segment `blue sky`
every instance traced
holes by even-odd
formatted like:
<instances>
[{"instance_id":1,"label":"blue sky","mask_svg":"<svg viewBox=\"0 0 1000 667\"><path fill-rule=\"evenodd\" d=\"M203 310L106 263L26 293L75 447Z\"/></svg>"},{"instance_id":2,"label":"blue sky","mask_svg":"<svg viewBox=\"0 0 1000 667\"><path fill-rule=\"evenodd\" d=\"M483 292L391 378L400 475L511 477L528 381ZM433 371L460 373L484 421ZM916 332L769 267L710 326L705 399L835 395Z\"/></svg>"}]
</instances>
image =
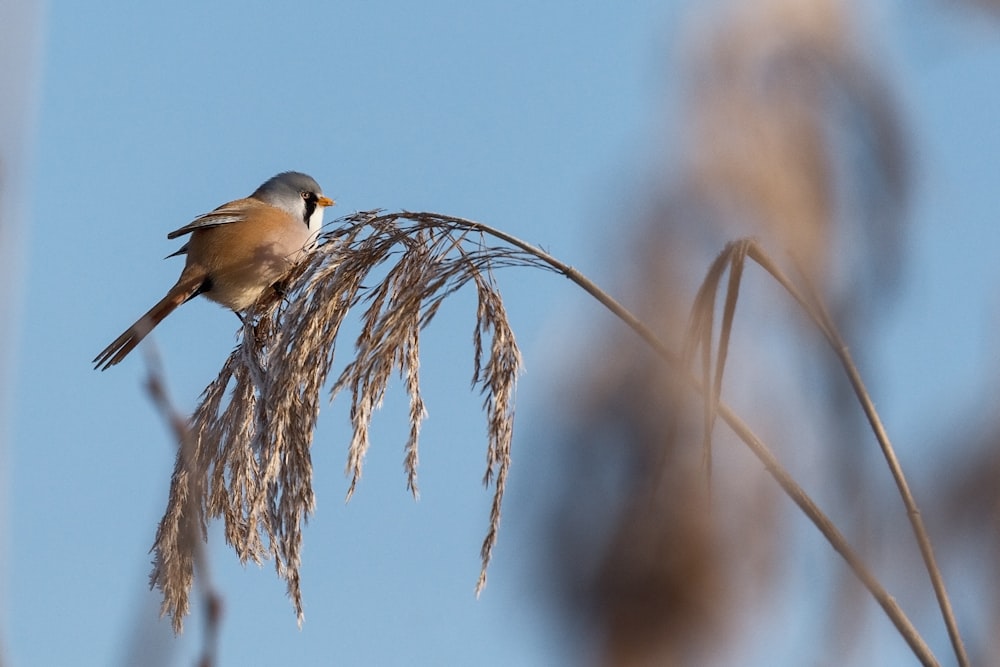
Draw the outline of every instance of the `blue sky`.
<instances>
[{"instance_id":1,"label":"blue sky","mask_svg":"<svg viewBox=\"0 0 1000 667\"><path fill-rule=\"evenodd\" d=\"M3 640L9 665L118 665L128 660L131 638L141 627L164 651L147 650L147 664L189 664L201 636L197 611L179 641L156 619L157 595L145 593L153 534L166 500L174 444L141 389L144 368L138 355L102 375L88 361L173 284L182 262L160 259L177 248L164 235L223 202L246 195L272 174L292 168L312 174L339 204L329 217L370 208L429 210L479 219L536 243L614 288L617 273L604 252L628 233L627 223L662 148L678 81L669 64L684 14L681 2L383 2L323 3L52 3L41 13L41 81L27 189L24 273L10 407ZM478 602L472 595L491 498L479 483L485 460L485 432L478 397L469 392L473 312L467 295L445 309L426 335L423 366L430 417L424 426L419 503L407 495L402 470L406 401L398 384L375 425L364 479L347 506L343 470L350 425L343 402L324 411L313 450L318 507L306 530L303 568L306 622L301 631L271 566L242 568L216 532L212 534L212 573L225 601L220 664L543 665L575 662L585 651L552 616L539 582L538 467L550 460L543 434L554 375L566 360L571 323L604 322L602 313L557 276L512 270L499 276L529 370L520 384L513 478L489 584ZM996 367L996 263L986 248L998 248L996 158L1000 153L1000 37L969 19L939 22L938 13L885 2L869 12L890 74L896 78L915 149L917 184L905 284L887 320L872 382L891 431L915 441L911 464L920 475L925 413L941 397L993 386L983 369ZM167 320L154 335L176 403L188 411L232 347L237 320L215 304L196 299Z\"/></svg>"}]
</instances>

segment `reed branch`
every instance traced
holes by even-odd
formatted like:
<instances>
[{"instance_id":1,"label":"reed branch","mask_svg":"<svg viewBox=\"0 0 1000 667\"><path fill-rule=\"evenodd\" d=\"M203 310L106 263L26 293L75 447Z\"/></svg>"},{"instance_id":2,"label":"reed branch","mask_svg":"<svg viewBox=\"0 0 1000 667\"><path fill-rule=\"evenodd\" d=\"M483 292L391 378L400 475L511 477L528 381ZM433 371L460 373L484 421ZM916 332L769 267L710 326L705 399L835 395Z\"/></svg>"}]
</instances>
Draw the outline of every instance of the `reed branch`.
<instances>
[{"instance_id":1,"label":"reed branch","mask_svg":"<svg viewBox=\"0 0 1000 667\"><path fill-rule=\"evenodd\" d=\"M789 497L794 501L840 555L880 605L922 664L937 665L938 661L909 618L850 545L846 538L777 459L766 445L719 397L724 357L719 365L714 386L691 375L683 357L678 355L635 315L580 272L541 249L506 233L481 223L442 216L456 224L493 235L538 258L582 288L621 320L647 343L658 355L684 378L696 392L715 398L705 398L714 408L712 415L718 415L750 449ZM943 606L950 635L955 624L937 566L929 566L937 595L945 600ZM907 487L905 496L909 516L920 525L921 551L928 550L933 561L929 538L923 528L919 512ZM730 244L759 263L765 258L757 244L750 239ZM809 310L807 304L789 282L772 273L797 301ZM861 402L870 418L878 419L867 393ZM731 322L736 299L727 299L724 317ZM825 336L835 330L827 317L818 323ZM955 647L961 664L967 665L962 644L959 638ZM893 453L894 475L906 486L897 459ZM851 362L850 381L860 383L860 376ZM876 434L881 433L880 444L889 442L880 421ZM734 272L738 277L742 271L742 259ZM769 262L761 265L770 272L774 264ZM842 344L833 347L846 353L846 346ZM710 274L722 273L714 267ZM953 641L958 637L956 628Z\"/></svg>"},{"instance_id":2,"label":"reed branch","mask_svg":"<svg viewBox=\"0 0 1000 667\"><path fill-rule=\"evenodd\" d=\"M940 568L937 564L929 534L924 524L922 516L891 441L847 345L805 271L799 271L800 280L804 285L804 291L799 290L777 265L757 243L751 243L747 250L749 256L772 276L803 308L822 333L841 364L874 434L903 502L953 648L960 667L967 667L971 664L961 636Z\"/></svg>"},{"instance_id":3,"label":"reed branch","mask_svg":"<svg viewBox=\"0 0 1000 667\"><path fill-rule=\"evenodd\" d=\"M751 240L730 244L713 266L695 301L706 311L714 311L714 292L726 268L730 270L720 343L712 373L712 322L693 319L685 354L676 354L643 322L581 272L538 247L494 227L468 219L426 212L384 213L372 210L347 216L321 237L318 247L289 275L281 289L245 314L241 340L203 396L193 418L194 447L178 457L165 516L156 537L154 582L164 590L166 610L174 616L175 628L187 608L186 596L191 580L190 558L185 559L184 525L197 526L203 539L207 518L222 517L226 538L243 561L272 557L302 623L299 571L302 525L315 506L310 452L322 391L333 365L338 333L347 314L354 306L364 306L354 356L332 385L330 401L343 391L350 392L353 435L348 450L349 498L356 490L369 444L368 429L393 373L401 374L410 400L410 432L403 450L406 485L416 497L419 429L426 410L419 386L420 332L431 322L445 298L468 284L476 290L478 304L473 331L473 385L483 392L488 434L485 485L494 484L489 527L481 548L481 569L475 592L481 592L496 541L509 468L514 416L513 396L521 359L493 272L509 266L542 268L564 275L618 317L705 400L705 462L709 470L712 427L717 416L727 424L840 555L879 604L923 665L939 663L909 619L836 527L759 438L721 399L722 378L745 256L767 269L811 315L841 357L900 486L947 619L950 609L916 505L858 373L816 294L804 297ZM687 362L696 346L703 345L701 378L691 373ZM964 652L956 630L953 635L962 665ZM489 245L490 238L506 245Z\"/></svg>"}]
</instances>

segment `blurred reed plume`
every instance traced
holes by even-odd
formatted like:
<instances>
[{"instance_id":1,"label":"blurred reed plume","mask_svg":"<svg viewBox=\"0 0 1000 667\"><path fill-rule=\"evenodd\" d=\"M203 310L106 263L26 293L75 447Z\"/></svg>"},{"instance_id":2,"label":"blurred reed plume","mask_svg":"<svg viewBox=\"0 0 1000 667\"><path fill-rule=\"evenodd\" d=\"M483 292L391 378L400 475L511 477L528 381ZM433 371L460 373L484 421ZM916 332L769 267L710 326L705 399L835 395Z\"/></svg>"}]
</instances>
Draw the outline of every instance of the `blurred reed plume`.
<instances>
[{"instance_id":1,"label":"blurred reed plume","mask_svg":"<svg viewBox=\"0 0 1000 667\"><path fill-rule=\"evenodd\" d=\"M820 421L829 427L819 437L836 461L828 482L849 505L863 484L855 450L836 445L863 439L855 425L866 421L907 509L886 521L909 519L931 585L912 574L906 581L932 593L959 665L970 664L921 514L846 342L865 335L865 306L887 291L899 265L909 168L903 124L887 81L874 63L847 3L836 0L767 0L719 3L715 14L685 34L687 97L683 97L679 148L664 153L675 157L628 249L625 299L656 340L667 341L677 358L667 364L650 362L651 352L631 344L632 333L614 329L593 343L607 359L570 380L582 400L564 411L565 458L575 461L555 509L553 563L569 599L565 607L601 639L599 665L719 664L740 640L731 632L758 613L760 600L744 591L763 592L782 558L776 510L760 483L758 469L712 456L716 420L722 418L845 561L881 607L922 665L939 664L929 645L874 572L855 516L835 524L779 460L802 449L803 424ZM834 354L809 354L810 374L820 367L830 400L816 409L807 400L808 393L782 394L782 369L794 368L796 348L816 350L815 339L824 338ZM807 318L777 319L773 300L744 287L752 267L758 267ZM742 356L762 355L755 376L744 358L731 379L726 364L733 357L734 325L740 332ZM826 623L850 625L859 603L833 603ZM836 643L837 632L827 630L831 649L841 662L856 648ZM694 258L702 258L709 271L700 285L691 283ZM777 337L784 341L779 368L764 349ZM775 440L766 445L740 417L750 417ZM723 401L723 384L738 406L738 418ZM691 400L692 385L702 394L700 412ZM678 369L697 371L697 381Z\"/></svg>"},{"instance_id":2,"label":"blurred reed plume","mask_svg":"<svg viewBox=\"0 0 1000 667\"><path fill-rule=\"evenodd\" d=\"M690 125L681 168L691 194L732 234L757 236L767 245L791 256L799 268L823 285L844 235L850 238L851 271L883 281L889 280L898 254L899 231L907 189L908 169L900 121L889 85L868 56L847 4L841 0L766 0L756 3L727 2L720 18L690 38L685 122Z\"/></svg>"},{"instance_id":3,"label":"blurred reed plume","mask_svg":"<svg viewBox=\"0 0 1000 667\"><path fill-rule=\"evenodd\" d=\"M171 610L175 632L181 630L180 618L188 613L188 594L193 583L196 571L201 594L204 619L201 653L197 663L201 667L212 667L217 664L217 654L222 615L223 601L211 579L202 526L193 521L185 521L176 537L177 543L172 557L180 559L183 579L174 585L184 590L183 599L174 601L175 606ZM186 469L192 466L192 458L197 441L187 418L177 411L170 398L160 360L155 348L148 344L145 347L148 373L146 387L148 395L170 429L178 445L177 458ZM177 510L184 516L197 515L200 511L198 498L190 494L181 501L185 504ZM139 662L149 659L143 652L151 638L139 636L134 638L135 643L134 654L128 659ZM166 598L162 610L168 611Z\"/></svg>"},{"instance_id":4,"label":"blurred reed plume","mask_svg":"<svg viewBox=\"0 0 1000 667\"><path fill-rule=\"evenodd\" d=\"M346 217L320 239L319 245L288 277L282 289L264 297L244 319L241 340L203 396L191 420L193 444L180 450L175 465L166 512L156 533L151 583L163 590L163 610L173 617L175 630L180 631L193 575L193 545L188 535L205 535L208 518L223 519L226 539L243 562L273 558L301 622L303 615L299 571L303 521L314 508L310 448L324 388L337 351L337 335L350 308L363 305L362 330L355 343L355 356L334 382L329 399L348 389L354 433L348 452L347 472L351 478L348 499L355 490L369 444L369 425L394 371L403 377L410 401L410 431L404 461L408 487L416 496L420 425L424 415L419 379L420 331L433 319L444 299L468 283L479 295L472 340L472 384L484 394L488 439L484 484L495 484L489 528L481 549L482 567L476 592L485 585L487 568L496 539L509 465L514 413L513 398L521 357L492 271L509 264L539 266L537 259L517 249L487 245L482 229L467 221L430 214L364 212Z\"/></svg>"}]
</instances>

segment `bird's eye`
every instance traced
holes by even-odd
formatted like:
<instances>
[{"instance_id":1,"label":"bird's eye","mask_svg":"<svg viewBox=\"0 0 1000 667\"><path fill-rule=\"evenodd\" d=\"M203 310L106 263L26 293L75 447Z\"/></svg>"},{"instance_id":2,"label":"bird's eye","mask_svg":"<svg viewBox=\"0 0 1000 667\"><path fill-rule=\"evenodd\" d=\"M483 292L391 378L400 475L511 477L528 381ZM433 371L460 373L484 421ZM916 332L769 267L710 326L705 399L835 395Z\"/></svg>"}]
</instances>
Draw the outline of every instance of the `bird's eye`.
<instances>
[{"instance_id":1,"label":"bird's eye","mask_svg":"<svg viewBox=\"0 0 1000 667\"><path fill-rule=\"evenodd\" d=\"M310 200L313 195L310 192L306 191L301 191L300 193L301 197L305 200Z\"/></svg>"}]
</instances>

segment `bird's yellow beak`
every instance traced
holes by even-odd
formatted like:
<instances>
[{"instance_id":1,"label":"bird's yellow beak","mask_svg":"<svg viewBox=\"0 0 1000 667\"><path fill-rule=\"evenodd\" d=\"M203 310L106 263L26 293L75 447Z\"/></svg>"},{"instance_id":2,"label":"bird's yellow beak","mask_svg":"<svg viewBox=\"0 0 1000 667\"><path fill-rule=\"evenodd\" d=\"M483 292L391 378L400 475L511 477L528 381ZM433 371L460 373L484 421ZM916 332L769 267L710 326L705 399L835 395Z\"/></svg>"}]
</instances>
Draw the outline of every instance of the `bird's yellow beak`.
<instances>
[{"instance_id":1,"label":"bird's yellow beak","mask_svg":"<svg viewBox=\"0 0 1000 667\"><path fill-rule=\"evenodd\" d=\"M334 206L336 202L328 197L322 196L317 197L317 205L321 207L327 207Z\"/></svg>"}]
</instances>

